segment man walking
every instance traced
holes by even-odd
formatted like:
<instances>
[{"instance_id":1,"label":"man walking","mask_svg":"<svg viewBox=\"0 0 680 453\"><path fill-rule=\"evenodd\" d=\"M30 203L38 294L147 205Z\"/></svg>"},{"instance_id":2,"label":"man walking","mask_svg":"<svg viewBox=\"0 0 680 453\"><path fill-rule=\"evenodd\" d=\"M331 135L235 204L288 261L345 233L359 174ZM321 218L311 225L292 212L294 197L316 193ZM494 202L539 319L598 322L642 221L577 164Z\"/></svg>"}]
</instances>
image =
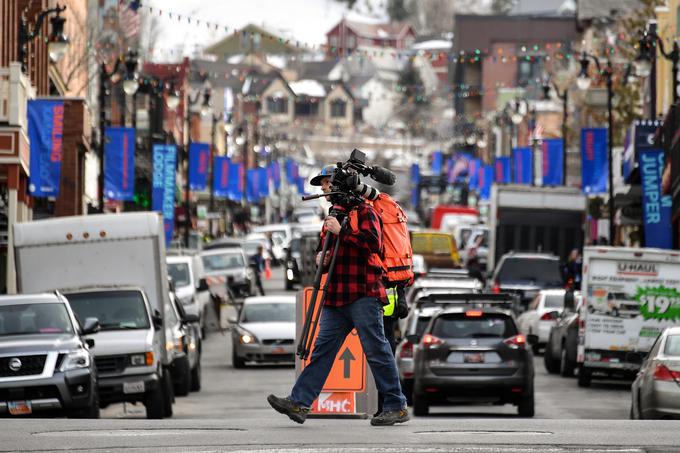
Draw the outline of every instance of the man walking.
<instances>
[{"instance_id":1,"label":"man walking","mask_svg":"<svg viewBox=\"0 0 680 453\"><path fill-rule=\"evenodd\" d=\"M289 396L284 398L269 395L268 401L274 409L299 423L304 423L313 401L317 398L330 371L337 354L347 335L356 328L378 390L384 396L384 411L371 419L372 426L383 426L406 422L409 418L405 398L401 390L395 361L389 344L384 335L383 318L383 305L387 303L386 291L382 281L382 270L379 257L382 249L382 233L380 220L374 208L365 201L345 212L350 218L348 229L341 231L340 222L333 216L326 217L323 228L325 234L341 235L334 273L329 285L321 317L319 330L310 361L298 378ZM333 167L326 167L310 181L312 185L322 186L325 193L329 191ZM317 254L317 265L328 266L332 253L328 253L324 262L320 262L321 256Z\"/></svg>"}]
</instances>

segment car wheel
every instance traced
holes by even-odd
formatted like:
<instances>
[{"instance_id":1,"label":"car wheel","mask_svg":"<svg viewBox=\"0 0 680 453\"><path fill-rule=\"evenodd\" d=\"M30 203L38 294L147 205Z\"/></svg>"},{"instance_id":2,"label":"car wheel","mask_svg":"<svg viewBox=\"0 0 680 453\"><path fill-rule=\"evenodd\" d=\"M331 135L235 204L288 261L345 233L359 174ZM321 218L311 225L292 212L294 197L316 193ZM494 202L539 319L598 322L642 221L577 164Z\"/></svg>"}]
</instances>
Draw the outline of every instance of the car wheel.
<instances>
[{"instance_id":1,"label":"car wheel","mask_svg":"<svg viewBox=\"0 0 680 453\"><path fill-rule=\"evenodd\" d=\"M245 360L239 357L238 356L236 352L236 348L232 346L232 364L234 368L239 369L245 368Z\"/></svg>"},{"instance_id":2,"label":"car wheel","mask_svg":"<svg viewBox=\"0 0 680 453\"><path fill-rule=\"evenodd\" d=\"M96 388L96 382L94 385L92 401L89 407L83 409L73 410L69 411L68 418L83 419L100 419L100 410L98 392Z\"/></svg>"},{"instance_id":3,"label":"car wheel","mask_svg":"<svg viewBox=\"0 0 680 453\"><path fill-rule=\"evenodd\" d=\"M531 346L532 352L534 355L538 355L540 350L540 348L538 344L537 343L532 345Z\"/></svg>"},{"instance_id":4,"label":"car wheel","mask_svg":"<svg viewBox=\"0 0 680 453\"><path fill-rule=\"evenodd\" d=\"M403 395L406 397L407 403L409 405L413 405L413 380L409 379L401 382L401 386Z\"/></svg>"},{"instance_id":5,"label":"car wheel","mask_svg":"<svg viewBox=\"0 0 680 453\"><path fill-rule=\"evenodd\" d=\"M173 404L175 400L172 378L170 371L166 369L163 374L163 396L164 406L163 417L172 417L173 413Z\"/></svg>"},{"instance_id":6,"label":"car wheel","mask_svg":"<svg viewBox=\"0 0 680 453\"><path fill-rule=\"evenodd\" d=\"M191 372L191 391L195 392L201 390L201 364L199 359L196 365Z\"/></svg>"},{"instance_id":7,"label":"car wheel","mask_svg":"<svg viewBox=\"0 0 680 453\"><path fill-rule=\"evenodd\" d=\"M145 396L144 405L146 409L146 419L162 419L165 414L165 407L166 399L164 389L165 380L163 377L155 390L148 392Z\"/></svg>"},{"instance_id":8,"label":"car wheel","mask_svg":"<svg viewBox=\"0 0 680 453\"><path fill-rule=\"evenodd\" d=\"M575 366L573 362L569 360L567 354L566 345L563 345L561 349L561 353L560 357L559 366L560 375L563 377L572 377L574 373Z\"/></svg>"},{"instance_id":9,"label":"car wheel","mask_svg":"<svg viewBox=\"0 0 680 453\"><path fill-rule=\"evenodd\" d=\"M551 337L545 347L544 356L544 365L547 372L552 374L556 373L560 371L560 362L553 357L552 349L551 344Z\"/></svg>"},{"instance_id":10,"label":"car wheel","mask_svg":"<svg viewBox=\"0 0 680 453\"><path fill-rule=\"evenodd\" d=\"M591 374L590 370L589 370L583 366L580 366L578 372L578 386L581 387L590 387L591 381Z\"/></svg>"},{"instance_id":11,"label":"car wheel","mask_svg":"<svg viewBox=\"0 0 680 453\"><path fill-rule=\"evenodd\" d=\"M524 417L533 417L535 413L535 407L534 396L533 392L528 395L522 397L518 404L518 412L519 416Z\"/></svg>"},{"instance_id":12,"label":"car wheel","mask_svg":"<svg viewBox=\"0 0 680 453\"><path fill-rule=\"evenodd\" d=\"M188 358L186 357L182 360L178 361L174 369L176 372L179 378L174 385L174 394L177 396L186 396L189 394L191 387L191 379L192 375Z\"/></svg>"},{"instance_id":13,"label":"car wheel","mask_svg":"<svg viewBox=\"0 0 680 453\"><path fill-rule=\"evenodd\" d=\"M418 396L414 391L413 396L413 411L414 415L419 416L425 416L429 415L429 402L422 396Z\"/></svg>"},{"instance_id":14,"label":"car wheel","mask_svg":"<svg viewBox=\"0 0 680 453\"><path fill-rule=\"evenodd\" d=\"M291 282L287 280L286 279L285 285L285 289L288 291L294 290L294 284Z\"/></svg>"}]
</instances>

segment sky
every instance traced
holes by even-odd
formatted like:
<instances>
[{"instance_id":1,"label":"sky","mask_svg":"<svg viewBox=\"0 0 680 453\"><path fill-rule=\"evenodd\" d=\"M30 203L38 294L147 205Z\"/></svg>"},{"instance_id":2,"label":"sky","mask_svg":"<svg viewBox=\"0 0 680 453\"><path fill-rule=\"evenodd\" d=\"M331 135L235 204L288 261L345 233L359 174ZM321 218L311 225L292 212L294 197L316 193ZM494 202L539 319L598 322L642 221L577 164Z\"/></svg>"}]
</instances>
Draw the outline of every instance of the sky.
<instances>
[{"instance_id":1,"label":"sky","mask_svg":"<svg viewBox=\"0 0 680 453\"><path fill-rule=\"evenodd\" d=\"M325 33L329 30L345 16L352 20L374 21L386 19L384 4L387 0L358 0L353 11L349 11L346 4L333 0L147 0L141 4L153 8L151 16L156 18L159 28L158 38L155 47L154 60L177 60L182 55L191 56L196 49L208 46L224 38L227 34L222 27L229 27L228 34L236 28L241 28L250 23L262 26L274 33L278 33L286 37L292 37L307 44L318 45L325 42ZM196 20L221 25L218 30L201 25L196 25ZM192 17L191 25L184 17ZM371 14L367 8L372 8L375 13ZM177 19L177 14L183 16L182 20ZM158 10L163 10L159 17Z\"/></svg>"}]
</instances>

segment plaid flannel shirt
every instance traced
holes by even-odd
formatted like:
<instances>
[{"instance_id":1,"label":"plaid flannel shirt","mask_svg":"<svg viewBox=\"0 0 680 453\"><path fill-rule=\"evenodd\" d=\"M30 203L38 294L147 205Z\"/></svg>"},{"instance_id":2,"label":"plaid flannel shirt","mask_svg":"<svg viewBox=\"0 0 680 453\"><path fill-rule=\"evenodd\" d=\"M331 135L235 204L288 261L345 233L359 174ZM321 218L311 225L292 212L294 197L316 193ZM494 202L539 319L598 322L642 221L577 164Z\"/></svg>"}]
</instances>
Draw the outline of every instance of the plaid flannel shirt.
<instances>
[{"instance_id":1,"label":"plaid flannel shirt","mask_svg":"<svg viewBox=\"0 0 680 453\"><path fill-rule=\"evenodd\" d=\"M380 254L382 247L382 229L379 217L374 208L369 203L363 203L356 208L357 213L358 227L355 232L349 225L341 234L340 248L337 256L335 268L324 304L328 306L342 306L353 302L363 297L374 297L380 300L383 304L387 303L386 291L382 281L383 271L379 263L375 258L371 259L371 254Z\"/></svg>"}]
</instances>

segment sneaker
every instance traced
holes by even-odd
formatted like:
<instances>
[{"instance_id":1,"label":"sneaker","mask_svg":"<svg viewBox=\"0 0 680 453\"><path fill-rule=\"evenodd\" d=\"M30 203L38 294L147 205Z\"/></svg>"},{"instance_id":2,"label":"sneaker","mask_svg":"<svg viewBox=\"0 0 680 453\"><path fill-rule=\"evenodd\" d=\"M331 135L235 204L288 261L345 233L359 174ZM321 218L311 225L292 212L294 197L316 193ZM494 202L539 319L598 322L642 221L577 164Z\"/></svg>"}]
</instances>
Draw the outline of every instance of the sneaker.
<instances>
[{"instance_id":1,"label":"sneaker","mask_svg":"<svg viewBox=\"0 0 680 453\"><path fill-rule=\"evenodd\" d=\"M407 408L404 408L399 410L385 411L371 419L371 426L390 426L396 423L403 423L410 420Z\"/></svg>"},{"instance_id":2,"label":"sneaker","mask_svg":"<svg viewBox=\"0 0 680 453\"><path fill-rule=\"evenodd\" d=\"M273 395L268 395L267 400L272 407L278 412L288 416L292 420L300 424L304 423L309 412L309 408L301 406L293 402L290 397L280 398Z\"/></svg>"}]
</instances>

